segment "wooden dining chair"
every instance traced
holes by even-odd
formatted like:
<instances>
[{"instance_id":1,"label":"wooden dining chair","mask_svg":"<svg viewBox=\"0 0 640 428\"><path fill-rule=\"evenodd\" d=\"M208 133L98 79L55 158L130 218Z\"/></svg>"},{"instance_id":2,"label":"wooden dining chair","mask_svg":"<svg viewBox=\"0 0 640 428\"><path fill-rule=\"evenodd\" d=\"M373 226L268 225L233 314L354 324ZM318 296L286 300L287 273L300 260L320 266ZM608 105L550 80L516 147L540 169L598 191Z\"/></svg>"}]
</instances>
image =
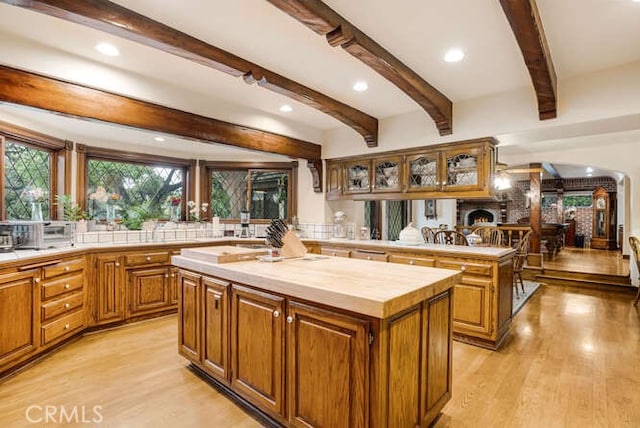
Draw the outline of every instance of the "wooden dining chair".
<instances>
[{"instance_id":1,"label":"wooden dining chair","mask_svg":"<svg viewBox=\"0 0 640 428\"><path fill-rule=\"evenodd\" d=\"M473 232L478 235L482 238L482 243L487 244L491 246L502 246L502 233L497 226L481 226L473 230Z\"/></svg>"},{"instance_id":2,"label":"wooden dining chair","mask_svg":"<svg viewBox=\"0 0 640 428\"><path fill-rule=\"evenodd\" d=\"M633 252L636 264L636 265L640 271L640 239L634 236L629 236L629 242ZM640 286L639 288L634 302L634 306L637 306L640 299Z\"/></svg>"},{"instance_id":3,"label":"wooden dining chair","mask_svg":"<svg viewBox=\"0 0 640 428\"><path fill-rule=\"evenodd\" d=\"M514 257L513 266L513 286L515 290L517 296L519 296L518 287L518 280L523 293L525 292L522 278L521 274L524 268L524 264L527 258L528 253L529 249L529 242L532 231L528 231L519 241L516 249L516 253Z\"/></svg>"},{"instance_id":4,"label":"wooden dining chair","mask_svg":"<svg viewBox=\"0 0 640 428\"><path fill-rule=\"evenodd\" d=\"M434 236L434 243L438 244L451 245L461 245L468 246L469 244L464 234L461 233L454 230L441 230L436 232Z\"/></svg>"},{"instance_id":5,"label":"wooden dining chair","mask_svg":"<svg viewBox=\"0 0 640 428\"><path fill-rule=\"evenodd\" d=\"M432 228L425 226L421 228L421 232L425 243L435 243L434 238L435 232Z\"/></svg>"}]
</instances>

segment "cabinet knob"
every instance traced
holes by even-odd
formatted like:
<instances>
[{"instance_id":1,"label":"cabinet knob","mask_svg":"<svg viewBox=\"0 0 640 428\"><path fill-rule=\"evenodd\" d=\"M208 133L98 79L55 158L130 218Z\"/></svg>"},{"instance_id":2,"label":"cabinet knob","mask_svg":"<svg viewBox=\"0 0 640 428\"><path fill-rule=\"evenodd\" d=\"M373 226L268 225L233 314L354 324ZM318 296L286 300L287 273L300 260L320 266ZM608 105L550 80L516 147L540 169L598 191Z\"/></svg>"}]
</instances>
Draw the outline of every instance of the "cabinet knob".
<instances>
[{"instance_id":1,"label":"cabinet knob","mask_svg":"<svg viewBox=\"0 0 640 428\"><path fill-rule=\"evenodd\" d=\"M35 283L39 283L40 282L40 278L35 278L34 281Z\"/></svg>"},{"instance_id":2,"label":"cabinet knob","mask_svg":"<svg viewBox=\"0 0 640 428\"><path fill-rule=\"evenodd\" d=\"M165 278L168 278L170 276L167 274L165 274Z\"/></svg>"},{"instance_id":3,"label":"cabinet knob","mask_svg":"<svg viewBox=\"0 0 640 428\"><path fill-rule=\"evenodd\" d=\"M371 260L371 256L367 256L367 260Z\"/></svg>"},{"instance_id":4,"label":"cabinet knob","mask_svg":"<svg viewBox=\"0 0 640 428\"><path fill-rule=\"evenodd\" d=\"M288 316L286 319L287 323L291 324L293 322L293 318L292 316Z\"/></svg>"},{"instance_id":5,"label":"cabinet knob","mask_svg":"<svg viewBox=\"0 0 640 428\"><path fill-rule=\"evenodd\" d=\"M69 266L65 266L64 269L65 272L67 272L71 269L70 268Z\"/></svg>"},{"instance_id":6,"label":"cabinet knob","mask_svg":"<svg viewBox=\"0 0 640 428\"><path fill-rule=\"evenodd\" d=\"M68 283L64 285L65 290L66 289L69 289L70 287L70 283L69 285Z\"/></svg>"},{"instance_id":7,"label":"cabinet knob","mask_svg":"<svg viewBox=\"0 0 640 428\"><path fill-rule=\"evenodd\" d=\"M466 266L462 265L464 266L461 266L460 270L464 272L465 270L466 272Z\"/></svg>"},{"instance_id":8,"label":"cabinet knob","mask_svg":"<svg viewBox=\"0 0 640 428\"><path fill-rule=\"evenodd\" d=\"M276 309L273 313L274 318L278 318L280 314L281 313L277 310Z\"/></svg>"},{"instance_id":9,"label":"cabinet knob","mask_svg":"<svg viewBox=\"0 0 640 428\"><path fill-rule=\"evenodd\" d=\"M174 278L175 276L176 275L172 273L170 276L172 277L170 278Z\"/></svg>"},{"instance_id":10,"label":"cabinet knob","mask_svg":"<svg viewBox=\"0 0 640 428\"><path fill-rule=\"evenodd\" d=\"M117 261L115 264L116 267L119 267L120 265L119 261L118 263Z\"/></svg>"},{"instance_id":11,"label":"cabinet knob","mask_svg":"<svg viewBox=\"0 0 640 428\"><path fill-rule=\"evenodd\" d=\"M70 326L69 324L65 324L64 329L67 330L71 327Z\"/></svg>"},{"instance_id":12,"label":"cabinet knob","mask_svg":"<svg viewBox=\"0 0 640 428\"><path fill-rule=\"evenodd\" d=\"M69 303L65 303L64 308L69 308L70 306L70 304Z\"/></svg>"},{"instance_id":13,"label":"cabinet knob","mask_svg":"<svg viewBox=\"0 0 640 428\"><path fill-rule=\"evenodd\" d=\"M336 252L332 252L332 256L336 256Z\"/></svg>"},{"instance_id":14,"label":"cabinet knob","mask_svg":"<svg viewBox=\"0 0 640 428\"><path fill-rule=\"evenodd\" d=\"M151 257L147 256L149 257L146 257L146 261L151 261Z\"/></svg>"},{"instance_id":15,"label":"cabinet knob","mask_svg":"<svg viewBox=\"0 0 640 428\"><path fill-rule=\"evenodd\" d=\"M410 260L409 263L410 265L414 265L415 264L414 260Z\"/></svg>"}]
</instances>

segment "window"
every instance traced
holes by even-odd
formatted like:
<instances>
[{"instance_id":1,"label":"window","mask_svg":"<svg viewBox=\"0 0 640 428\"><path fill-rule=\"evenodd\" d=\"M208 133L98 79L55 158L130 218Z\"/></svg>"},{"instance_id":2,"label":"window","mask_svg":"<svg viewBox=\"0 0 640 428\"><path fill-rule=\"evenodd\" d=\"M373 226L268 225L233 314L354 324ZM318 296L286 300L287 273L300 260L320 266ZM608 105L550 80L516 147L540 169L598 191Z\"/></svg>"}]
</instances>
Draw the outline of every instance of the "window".
<instances>
[{"instance_id":1,"label":"window","mask_svg":"<svg viewBox=\"0 0 640 428\"><path fill-rule=\"evenodd\" d=\"M88 215L98 223L108 224L113 223L121 224L129 230L138 230L142 228L142 222L149 220L169 220L172 205L180 205L180 218L184 220L186 203L185 199L189 160L185 161L169 158L110 151L94 148L86 148L85 174L86 180L84 198Z\"/></svg>"},{"instance_id":2,"label":"window","mask_svg":"<svg viewBox=\"0 0 640 428\"><path fill-rule=\"evenodd\" d=\"M295 214L295 173L297 169L297 161L289 164L272 163L258 164L205 163L208 184L205 189L208 193L201 198L209 203L209 214L228 220L234 220L239 219L241 210L248 209L252 220L289 219Z\"/></svg>"},{"instance_id":3,"label":"window","mask_svg":"<svg viewBox=\"0 0 640 428\"><path fill-rule=\"evenodd\" d=\"M68 194L70 187L70 178L66 166L70 164L73 143L52 137L6 123L0 121L0 151L3 161L0 165L0 176L2 176L0 189L1 219L6 220L31 220L32 202L41 202L43 219L54 219L58 218L56 210L52 210L52 204L57 194Z\"/></svg>"}]
</instances>

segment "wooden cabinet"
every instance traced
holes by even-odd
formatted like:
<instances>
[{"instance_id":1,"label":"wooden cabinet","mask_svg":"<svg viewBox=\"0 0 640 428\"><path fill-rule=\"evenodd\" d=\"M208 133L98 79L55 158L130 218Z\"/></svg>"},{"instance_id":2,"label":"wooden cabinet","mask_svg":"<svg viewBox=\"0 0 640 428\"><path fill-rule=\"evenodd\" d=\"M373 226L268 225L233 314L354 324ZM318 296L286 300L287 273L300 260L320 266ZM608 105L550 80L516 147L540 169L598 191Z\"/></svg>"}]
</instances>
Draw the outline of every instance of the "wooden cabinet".
<instances>
[{"instance_id":1,"label":"wooden cabinet","mask_svg":"<svg viewBox=\"0 0 640 428\"><path fill-rule=\"evenodd\" d=\"M344 257L349 258L351 255L351 250L341 248L325 247L324 246L320 248L320 254L325 255L327 255L335 257Z\"/></svg>"},{"instance_id":2,"label":"wooden cabinet","mask_svg":"<svg viewBox=\"0 0 640 428\"><path fill-rule=\"evenodd\" d=\"M287 313L287 392L289 413L288 418L290 425L294 427L362 427L367 426L369 398L367 394L368 384L369 354L368 333L369 323L365 320L328 311L294 301L289 301Z\"/></svg>"},{"instance_id":3,"label":"wooden cabinet","mask_svg":"<svg viewBox=\"0 0 640 428\"><path fill-rule=\"evenodd\" d=\"M285 301L282 297L240 286L234 284L232 293L231 328L231 355L232 369L231 384L234 390L257 406L276 416L284 416L284 343Z\"/></svg>"},{"instance_id":4,"label":"wooden cabinet","mask_svg":"<svg viewBox=\"0 0 640 428\"><path fill-rule=\"evenodd\" d=\"M35 351L39 345L39 322L37 309L39 300L36 282L40 274L38 269L21 271L0 275L0 373L11 363Z\"/></svg>"},{"instance_id":5,"label":"wooden cabinet","mask_svg":"<svg viewBox=\"0 0 640 428\"><path fill-rule=\"evenodd\" d=\"M230 283L203 275L202 284L204 295L203 302L202 363L206 371L212 376L225 383L229 383L230 377L230 318L229 303Z\"/></svg>"},{"instance_id":6,"label":"wooden cabinet","mask_svg":"<svg viewBox=\"0 0 640 428\"><path fill-rule=\"evenodd\" d=\"M127 317L141 315L157 311L171 305L171 296L169 272L171 268L163 267L149 268L132 270L129 274L129 303L127 307Z\"/></svg>"},{"instance_id":7,"label":"wooden cabinet","mask_svg":"<svg viewBox=\"0 0 640 428\"><path fill-rule=\"evenodd\" d=\"M123 320L125 317L125 284L124 269L122 265L122 256L120 253L96 254L94 261L95 272L96 312L96 323L99 324Z\"/></svg>"},{"instance_id":8,"label":"wooden cabinet","mask_svg":"<svg viewBox=\"0 0 640 428\"><path fill-rule=\"evenodd\" d=\"M201 302L202 296L201 275L196 274L186 271L180 271L178 278L179 290L179 303L178 307L179 319L178 329L179 333L179 353L193 362L199 363L201 360Z\"/></svg>"},{"instance_id":9,"label":"wooden cabinet","mask_svg":"<svg viewBox=\"0 0 640 428\"><path fill-rule=\"evenodd\" d=\"M327 200L340 199L368 200L373 199L422 199L463 197L468 198L493 196L492 178L494 171L496 142L491 138L478 139L430 146L419 149L402 150L371 155L330 160L326 161L329 169L327 180L326 195Z\"/></svg>"},{"instance_id":10,"label":"wooden cabinet","mask_svg":"<svg viewBox=\"0 0 640 428\"><path fill-rule=\"evenodd\" d=\"M84 256L75 258L62 260L42 267L42 279L39 284L41 305L40 306L40 315L41 345L46 346L67 338L81 330L85 325L84 301L85 297L85 277L84 273L85 261Z\"/></svg>"},{"instance_id":11,"label":"wooden cabinet","mask_svg":"<svg viewBox=\"0 0 640 428\"><path fill-rule=\"evenodd\" d=\"M174 306L177 307L179 290L178 289L178 277L179 269L175 267L171 267L168 269L169 275L169 287L170 297L169 302L170 306Z\"/></svg>"},{"instance_id":12,"label":"wooden cabinet","mask_svg":"<svg viewBox=\"0 0 640 428\"><path fill-rule=\"evenodd\" d=\"M363 250L356 250L351 252L351 257L357 259L376 261L386 262L388 259L387 253L383 251Z\"/></svg>"}]
</instances>

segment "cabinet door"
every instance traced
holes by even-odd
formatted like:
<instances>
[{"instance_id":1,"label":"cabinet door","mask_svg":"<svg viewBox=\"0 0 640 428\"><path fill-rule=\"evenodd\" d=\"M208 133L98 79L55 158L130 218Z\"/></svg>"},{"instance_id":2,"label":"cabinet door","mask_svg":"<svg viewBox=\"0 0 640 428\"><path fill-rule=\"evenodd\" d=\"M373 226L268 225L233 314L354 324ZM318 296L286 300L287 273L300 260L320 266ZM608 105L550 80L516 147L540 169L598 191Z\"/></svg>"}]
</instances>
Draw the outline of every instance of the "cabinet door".
<instances>
[{"instance_id":1,"label":"cabinet door","mask_svg":"<svg viewBox=\"0 0 640 428\"><path fill-rule=\"evenodd\" d=\"M97 255L95 263L96 270L97 294L97 313L96 319L98 323L111 322L125 319L124 272L123 268L121 265L121 254L106 254L104 255Z\"/></svg>"},{"instance_id":2,"label":"cabinet door","mask_svg":"<svg viewBox=\"0 0 640 428\"><path fill-rule=\"evenodd\" d=\"M475 337L480 337L484 336L488 339L492 338L493 329L492 326L492 301L493 297L492 290L492 283L491 279L473 276L464 275L462 282L455 285L454 298L453 324L456 332L464 334L468 334Z\"/></svg>"},{"instance_id":3,"label":"cabinet door","mask_svg":"<svg viewBox=\"0 0 640 428\"><path fill-rule=\"evenodd\" d=\"M293 427L361 427L368 426L368 372L369 366L368 321L337 314L311 306L290 301L288 305L287 332L288 347L287 374L288 419Z\"/></svg>"},{"instance_id":4,"label":"cabinet door","mask_svg":"<svg viewBox=\"0 0 640 428\"><path fill-rule=\"evenodd\" d=\"M403 190L402 175L402 156L392 156L373 160L373 192L397 192Z\"/></svg>"},{"instance_id":5,"label":"cabinet door","mask_svg":"<svg viewBox=\"0 0 640 428\"><path fill-rule=\"evenodd\" d=\"M344 165L340 162L333 162L327 161L326 166L327 171L326 174L326 198L331 200L332 199L339 199L342 195L343 177L342 170Z\"/></svg>"},{"instance_id":6,"label":"cabinet door","mask_svg":"<svg viewBox=\"0 0 640 428\"><path fill-rule=\"evenodd\" d=\"M284 416L284 318L284 298L243 287L234 284L232 291L232 327L231 331L232 349L232 387L240 394L263 409L275 415Z\"/></svg>"},{"instance_id":7,"label":"cabinet door","mask_svg":"<svg viewBox=\"0 0 640 428\"><path fill-rule=\"evenodd\" d=\"M438 151L434 151L408 156L407 156L404 170L404 174L407 192L424 192L428 191L432 192L441 190L442 183L440 169L440 155Z\"/></svg>"},{"instance_id":8,"label":"cabinet door","mask_svg":"<svg viewBox=\"0 0 640 428\"><path fill-rule=\"evenodd\" d=\"M168 308L170 299L169 278L168 268L164 267L156 268L132 270L129 275L129 293L128 316L135 316L160 311Z\"/></svg>"},{"instance_id":9,"label":"cabinet door","mask_svg":"<svg viewBox=\"0 0 640 428\"><path fill-rule=\"evenodd\" d=\"M203 347L202 352L203 364L206 370L213 376L228 384L229 377L229 297L228 295L229 283L221 280L207 277L202 277L202 283L204 294Z\"/></svg>"},{"instance_id":10,"label":"cabinet door","mask_svg":"<svg viewBox=\"0 0 640 428\"><path fill-rule=\"evenodd\" d=\"M178 304L178 293L179 295L178 286L178 273L179 269L175 267L171 267L169 270L169 290L170 294L169 305L173 306Z\"/></svg>"},{"instance_id":11,"label":"cabinet door","mask_svg":"<svg viewBox=\"0 0 640 428\"><path fill-rule=\"evenodd\" d=\"M345 185L343 192L348 194L367 193L371 192L371 160L361 160L359 161L351 161L345 163L345 175L344 179Z\"/></svg>"},{"instance_id":12,"label":"cabinet door","mask_svg":"<svg viewBox=\"0 0 640 428\"><path fill-rule=\"evenodd\" d=\"M30 271L0 275L0 368L11 361L29 353L37 348L39 342L38 313L37 309L39 305L36 281L38 270L28 270Z\"/></svg>"},{"instance_id":13,"label":"cabinet door","mask_svg":"<svg viewBox=\"0 0 640 428\"><path fill-rule=\"evenodd\" d=\"M474 147L443 151L444 157L443 168L444 166L443 191L469 191L482 189L485 185L485 171L483 147Z\"/></svg>"},{"instance_id":14,"label":"cabinet door","mask_svg":"<svg viewBox=\"0 0 640 428\"><path fill-rule=\"evenodd\" d=\"M190 272L181 270L178 275L179 291L179 302L178 306L179 310L179 330L178 334L179 338L179 353L188 359L197 363L201 361L201 302L201 276Z\"/></svg>"}]
</instances>

